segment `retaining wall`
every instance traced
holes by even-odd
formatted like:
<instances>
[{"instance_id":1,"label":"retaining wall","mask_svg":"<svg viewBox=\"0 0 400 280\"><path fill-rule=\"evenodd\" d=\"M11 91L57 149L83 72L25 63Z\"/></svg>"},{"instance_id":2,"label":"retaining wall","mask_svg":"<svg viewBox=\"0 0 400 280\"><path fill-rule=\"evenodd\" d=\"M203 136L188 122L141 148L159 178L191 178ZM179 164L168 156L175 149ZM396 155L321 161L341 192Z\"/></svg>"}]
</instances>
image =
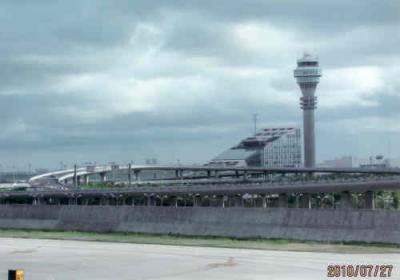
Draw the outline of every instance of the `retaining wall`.
<instances>
[{"instance_id":1,"label":"retaining wall","mask_svg":"<svg viewBox=\"0 0 400 280\"><path fill-rule=\"evenodd\" d=\"M374 210L307 209L297 208L238 208L190 207L142 207L120 206L84 206L68 205L62 206L40 205L0 205L0 228L64 230L70 230L104 232L130 232L193 235L204 235L246 238L274 238L327 241L352 241L400 244L400 211Z\"/></svg>"}]
</instances>

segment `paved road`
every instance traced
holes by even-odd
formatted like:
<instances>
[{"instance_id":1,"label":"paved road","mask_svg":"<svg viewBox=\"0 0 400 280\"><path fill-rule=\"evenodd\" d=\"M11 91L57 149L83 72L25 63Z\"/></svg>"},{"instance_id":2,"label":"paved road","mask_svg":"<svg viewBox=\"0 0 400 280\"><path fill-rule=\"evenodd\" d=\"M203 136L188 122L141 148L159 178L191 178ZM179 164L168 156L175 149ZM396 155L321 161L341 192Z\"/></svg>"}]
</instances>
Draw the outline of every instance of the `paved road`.
<instances>
[{"instance_id":1,"label":"paved road","mask_svg":"<svg viewBox=\"0 0 400 280\"><path fill-rule=\"evenodd\" d=\"M112 243L23 239L0 238L0 279L7 279L6 273L9 268L24 268L27 280L74 279L199 279L301 279L326 279L326 266L333 263L358 264L390 264L394 265L391 279L400 279L400 256L396 254L345 254L298 252L267 251L240 249L227 249L196 247L189 247Z\"/></svg>"}]
</instances>

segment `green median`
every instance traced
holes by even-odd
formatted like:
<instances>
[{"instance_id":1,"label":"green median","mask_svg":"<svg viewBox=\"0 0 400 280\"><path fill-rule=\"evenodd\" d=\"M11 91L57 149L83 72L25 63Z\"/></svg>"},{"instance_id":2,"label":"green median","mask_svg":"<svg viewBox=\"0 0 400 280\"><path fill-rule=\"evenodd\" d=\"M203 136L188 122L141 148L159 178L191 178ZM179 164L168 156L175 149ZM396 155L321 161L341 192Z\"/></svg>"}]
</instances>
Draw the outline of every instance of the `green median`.
<instances>
[{"instance_id":1,"label":"green median","mask_svg":"<svg viewBox=\"0 0 400 280\"><path fill-rule=\"evenodd\" d=\"M87 241L132 243L141 244L152 244L182 246L197 246L206 247L229 248L251 249L264 250L297 251L325 252L346 253L400 253L400 246L384 244L344 243L332 243L308 241L300 241L280 239L241 239L218 237L214 237L171 235L145 234L139 233L105 233L66 231L23 230L13 229L2 229L0 232L0 238L19 238L42 239L69 240Z\"/></svg>"}]
</instances>

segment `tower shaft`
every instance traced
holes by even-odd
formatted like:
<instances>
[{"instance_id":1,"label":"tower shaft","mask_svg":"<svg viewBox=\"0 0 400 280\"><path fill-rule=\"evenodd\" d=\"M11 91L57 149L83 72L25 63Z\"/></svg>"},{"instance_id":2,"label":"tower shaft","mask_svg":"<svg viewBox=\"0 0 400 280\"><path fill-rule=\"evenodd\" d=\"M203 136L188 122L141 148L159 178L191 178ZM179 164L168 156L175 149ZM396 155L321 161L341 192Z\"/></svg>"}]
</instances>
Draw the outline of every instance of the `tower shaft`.
<instances>
[{"instance_id":1,"label":"tower shaft","mask_svg":"<svg viewBox=\"0 0 400 280\"><path fill-rule=\"evenodd\" d=\"M314 167L315 165L315 137L314 116L314 110L304 110L303 108L303 129L304 151L304 166L307 167Z\"/></svg>"},{"instance_id":2,"label":"tower shaft","mask_svg":"<svg viewBox=\"0 0 400 280\"><path fill-rule=\"evenodd\" d=\"M314 111L316 108L317 101L317 97L314 95L316 90L317 82L312 82L308 81L306 82L303 81L298 83L302 92L302 97L300 97L300 105L303 112L303 132L304 154L304 166L310 168L315 166L315 126Z\"/></svg>"}]
</instances>

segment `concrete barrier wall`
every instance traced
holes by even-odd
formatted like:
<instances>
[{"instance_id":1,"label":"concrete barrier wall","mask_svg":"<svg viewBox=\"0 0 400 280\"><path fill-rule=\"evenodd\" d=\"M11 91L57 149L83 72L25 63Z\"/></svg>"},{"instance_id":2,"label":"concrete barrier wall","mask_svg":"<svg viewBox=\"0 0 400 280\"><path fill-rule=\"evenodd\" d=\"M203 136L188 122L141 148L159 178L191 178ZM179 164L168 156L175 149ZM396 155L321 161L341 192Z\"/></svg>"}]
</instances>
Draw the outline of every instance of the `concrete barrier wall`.
<instances>
[{"instance_id":1,"label":"concrete barrier wall","mask_svg":"<svg viewBox=\"0 0 400 280\"><path fill-rule=\"evenodd\" d=\"M205 235L244 238L274 238L327 241L349 241L372 242L400 244L400 211L372 210L307 209L283 208L224 208L202 207L141 207L119 206L60 206L42 205L38 206L26 205L0 205L0 228L47 229L107 232L129 232L194 235Z\"/></svg>"}]
</instances>

